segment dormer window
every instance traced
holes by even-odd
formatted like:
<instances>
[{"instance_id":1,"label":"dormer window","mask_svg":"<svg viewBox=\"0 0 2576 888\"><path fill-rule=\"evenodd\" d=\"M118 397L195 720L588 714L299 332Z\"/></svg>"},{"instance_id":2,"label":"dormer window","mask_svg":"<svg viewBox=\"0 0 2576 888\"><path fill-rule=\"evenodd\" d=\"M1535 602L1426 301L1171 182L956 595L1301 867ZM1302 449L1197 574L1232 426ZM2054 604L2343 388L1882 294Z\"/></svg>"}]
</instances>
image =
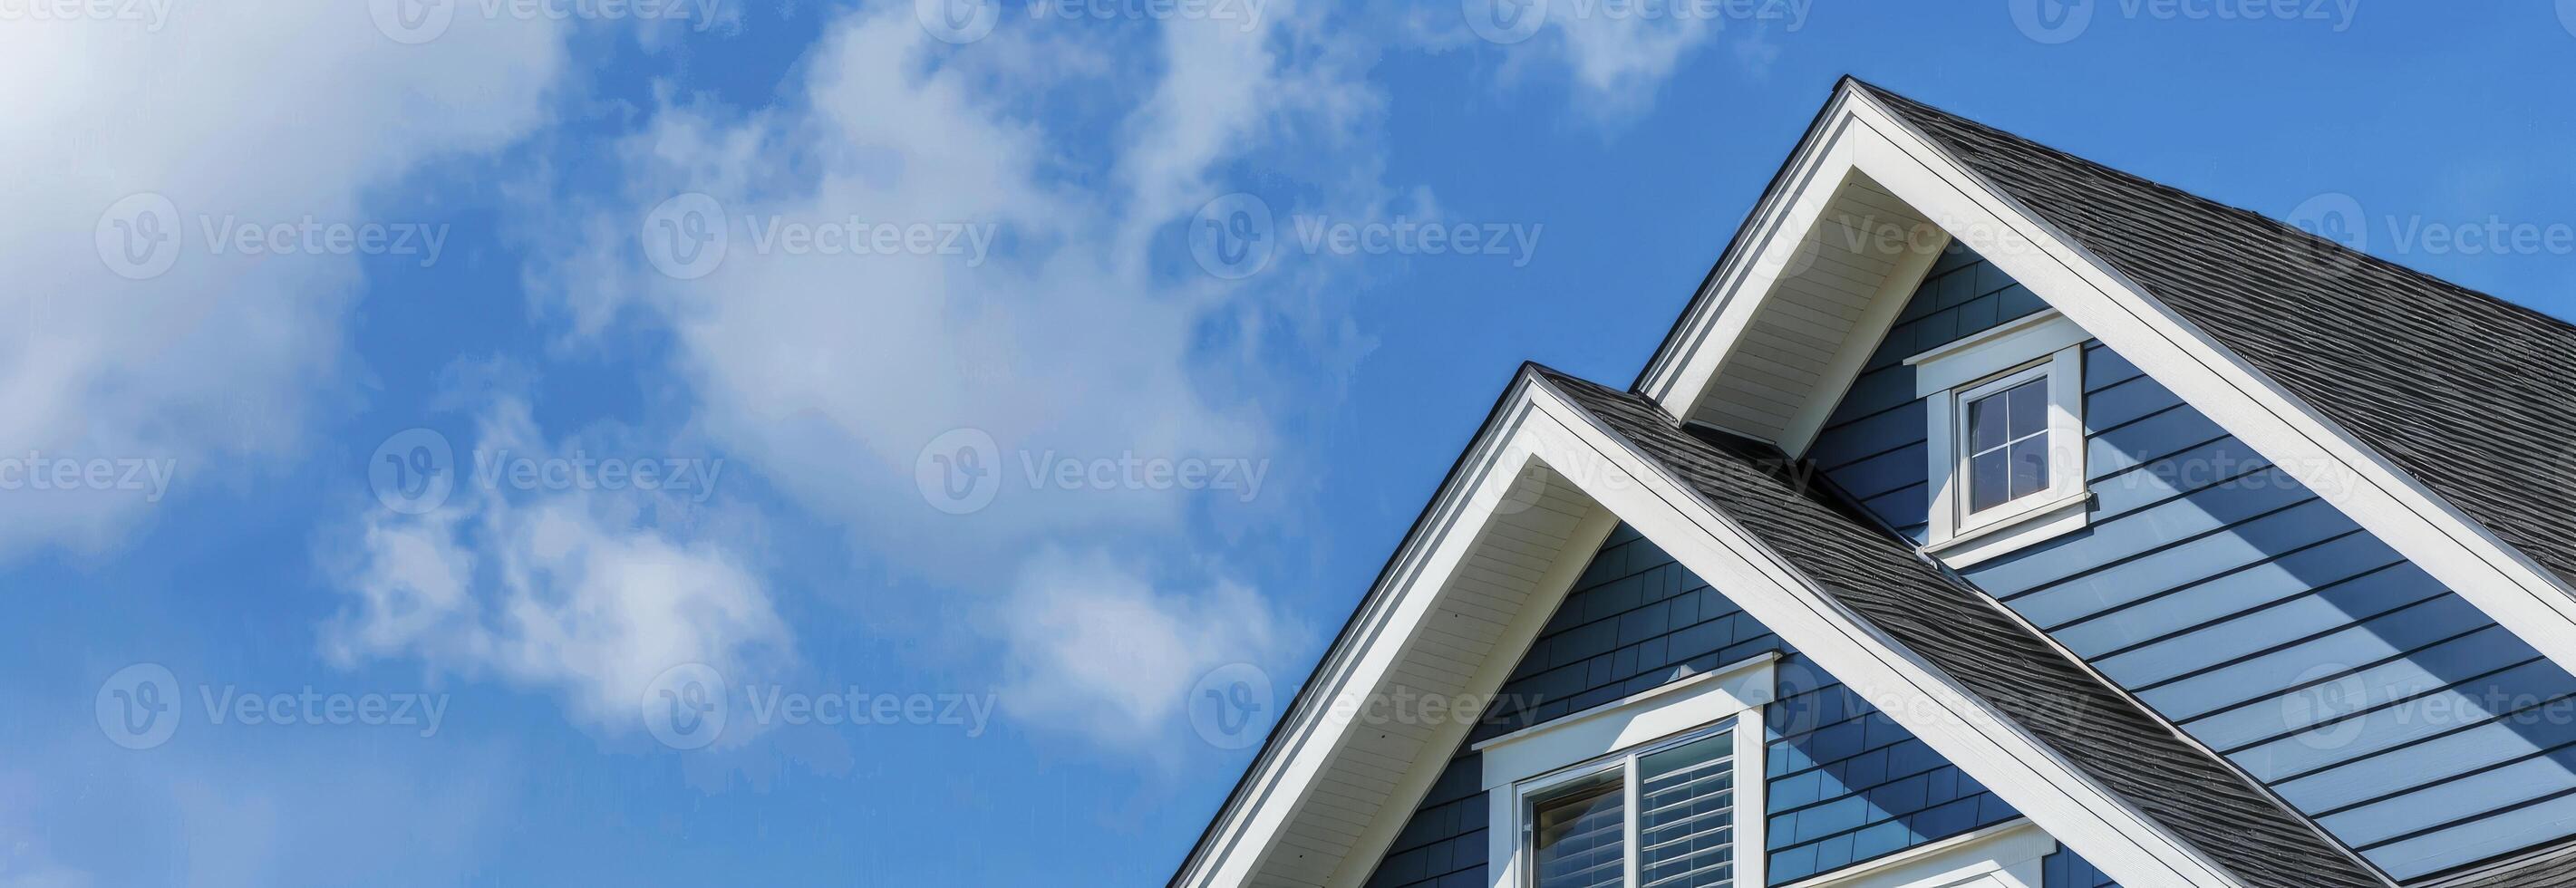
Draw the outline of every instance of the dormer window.
<instances>
[{"instance_id":1,"label":"dormer window","mask_svg":"<svg viewBox=\"0 0 2576 888\"><path fill-rule=\"evenodd\" d=\"M2043 364L1976 387L1957 397L1964 413L1961 423L1968 502L1965 511L1971 523L1978 516L2050 490L2050 435L2047 366Z\"/></svg>"},{"instance_id":2,"label":"dormer window","mask_svg":"<svg viewBox=\"0 0 2576 888\"><path fill-rule=\"evenodd\" d=\"M2082 376L2084 330L2054 311L2044 311L1906 359L1916 369L1918 394L1927 400L1930 513L1925 549L1952 566L1961 567L2014 551L2086 526L2089 495L2085 487Z\"/></svg>"}]
</instances>

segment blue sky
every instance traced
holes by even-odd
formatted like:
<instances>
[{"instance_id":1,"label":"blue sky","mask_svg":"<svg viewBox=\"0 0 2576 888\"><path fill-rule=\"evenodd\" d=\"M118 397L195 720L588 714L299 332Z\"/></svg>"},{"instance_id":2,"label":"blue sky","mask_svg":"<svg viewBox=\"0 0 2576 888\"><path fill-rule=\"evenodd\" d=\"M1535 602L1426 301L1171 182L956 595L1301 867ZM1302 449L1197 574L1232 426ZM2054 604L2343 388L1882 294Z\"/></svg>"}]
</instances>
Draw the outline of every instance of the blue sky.
<instances>
[{"instance_id":1,"label":"blue sky","mask_svg":"<svg viewBox=\"0 0 2576 888\"><path fill-rule=\"evenodd\" d=\"M171 0L80 6L0 0L11 209L0 231L0 537L0 587L12 596L0 661L0 885L1157 884L1167 877L1521 359L1620 385L1632 378L1834 82L1844 72L2140 174L2273 215L2323 221L2377 254L2564 316L2576 311L2576 168L2562 86L2576 71L2576 2L2460 5L2014 0L1960 4L1550 2L1518 18L1481 0L1384 8L1307 3L542 3L382 0L295 11Z\"/></svg>"}]
</instances>

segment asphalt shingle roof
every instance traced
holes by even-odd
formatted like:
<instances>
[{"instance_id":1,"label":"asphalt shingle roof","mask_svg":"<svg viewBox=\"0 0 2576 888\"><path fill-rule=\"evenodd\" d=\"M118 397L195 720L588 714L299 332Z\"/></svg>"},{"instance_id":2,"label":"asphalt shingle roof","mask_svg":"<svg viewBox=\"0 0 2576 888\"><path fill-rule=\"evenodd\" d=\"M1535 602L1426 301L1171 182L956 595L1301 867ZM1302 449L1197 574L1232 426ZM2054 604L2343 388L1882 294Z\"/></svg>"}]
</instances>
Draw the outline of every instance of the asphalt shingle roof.
<instances>
[{"instance_id":1,"label":"asphalt shingle roof","mask_svg":"<svg viewBox=\"0 0 2576 888\"><path fill-rule=\"evenodd\" d=\"M2250 211L2221 204L2085 160L1862 83L1906 122L1996 187L2495 534L2564 580L2576 578L2576 438L2576 326L2357 251Z\"/></svg>"},{"instance_id":2,"label":"asphalt shingle roof","mask_svg":"<svg viewBox=\"0 0 2576 888\"><path fill-rule=\"evenodd\" d=\"M1532 365L1543 381L1592 414L1603 427L1652 459L1854 612L2036 736L2080 770L2250 885L2307 888L2385 884L2261 791L2050 645L1966 581L1922 558L1910 544L1864 515L1809 466L1790 459L1770 445L1677 424L1650 400Z\"/></svg>"}]
</instances>

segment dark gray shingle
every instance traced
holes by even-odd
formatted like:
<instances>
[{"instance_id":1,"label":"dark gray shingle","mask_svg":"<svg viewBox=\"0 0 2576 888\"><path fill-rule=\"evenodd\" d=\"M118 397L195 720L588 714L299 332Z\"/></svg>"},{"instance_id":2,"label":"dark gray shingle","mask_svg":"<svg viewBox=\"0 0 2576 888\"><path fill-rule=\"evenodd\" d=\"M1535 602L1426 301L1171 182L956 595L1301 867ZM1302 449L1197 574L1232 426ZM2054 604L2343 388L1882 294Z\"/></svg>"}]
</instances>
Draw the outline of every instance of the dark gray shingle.
<instances>
[{"instance_id":1,"label":"dark gray shingle","mask_svg":"<svg viewBox=\"0 0 2576 888\"><path fill-rule=\"evenodd\" d=\"M2111 689L2003 611L1991 598L1917 555L1911 544L1878 526L1823 483L1821 475L1770 446L1675 423L1648 399L1533 366L1541 379L1668 471L1864 619L2032 733L2078 768L2250 885L2307 888L2385 884L2240 775L2184 741L2167 725Z\"/></svg>"}]
</instances>

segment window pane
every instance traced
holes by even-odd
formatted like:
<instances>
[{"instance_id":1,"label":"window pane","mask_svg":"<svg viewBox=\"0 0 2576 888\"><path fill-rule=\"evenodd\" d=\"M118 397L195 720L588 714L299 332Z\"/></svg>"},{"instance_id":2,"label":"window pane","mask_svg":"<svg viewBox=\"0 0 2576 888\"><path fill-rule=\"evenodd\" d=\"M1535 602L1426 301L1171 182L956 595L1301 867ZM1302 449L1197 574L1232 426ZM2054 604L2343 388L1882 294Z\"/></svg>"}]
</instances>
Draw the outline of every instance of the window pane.
<instances>
[{"instance_id":1,"label":"window pane","mask_svg":"<svg viewBox=\"0 0 2576 888\"><path fill-rule=\"evenodd\" d=\"M1647 888L1715 888L1732 885L1733 857L1732 735L1718 735L1640 758L1639 866L1640 882Z\"/></svg>"},{"instance_id":2,"label":"window pane","mask_svg":"<svg viewBox=\"0 0 2576 888\"><path fill-rule=\"evenodd\" d=\"M2007 439L2016 439L2039 433L2046 428L2047 408L2047 379L2043 377L2014 387L2005 394L2010 403Z\"/></svg>"},{"instance_id":3,"label":"window pane","mask_svg":"<svg viewBox=\"0 0 2576 888\"><path fill-rule=\"evenodd\" d=\"M1969 403L1968 418L1970 453L1979 452L2000 446L2010 439L2006 436L2005 398L1999 393Z\"/></svg>"},{"instance_id":4,"label":"window pane","mask_svg":"<svg viewBox=\"0 0 2576 888\"><path fill-rule=\"evenodd\" d=\"M1972 458L1969 468L1970 511L1981 511L2001 504L2011 499L2008 473L2008 451L1999 449Z\"/></svg>"},{"instance_id":5,"label":"window pane","mask_svg":"<svg viewBox=\"0 0 2576 888\"><path fill-rule=\"evenodd\" d=\"M2011 448L2011 472L2010 497L2017 498L2040 492L2049 487L2048 468L2048 436L2044 434L2014 444Z\"/></svg>"},{"instance_id":6,"label":"window pane","mask_svg":"<svg viewBox=\"0 0 2576 888\"><path fill-rule=\"evenodd\" d=\"M1624 875L1625 783L1615 777L1610 782L1545 801L1535 806L1533 850L1537 888L1613 888L1622 884Z\"/></svg>"}]
</instances>

